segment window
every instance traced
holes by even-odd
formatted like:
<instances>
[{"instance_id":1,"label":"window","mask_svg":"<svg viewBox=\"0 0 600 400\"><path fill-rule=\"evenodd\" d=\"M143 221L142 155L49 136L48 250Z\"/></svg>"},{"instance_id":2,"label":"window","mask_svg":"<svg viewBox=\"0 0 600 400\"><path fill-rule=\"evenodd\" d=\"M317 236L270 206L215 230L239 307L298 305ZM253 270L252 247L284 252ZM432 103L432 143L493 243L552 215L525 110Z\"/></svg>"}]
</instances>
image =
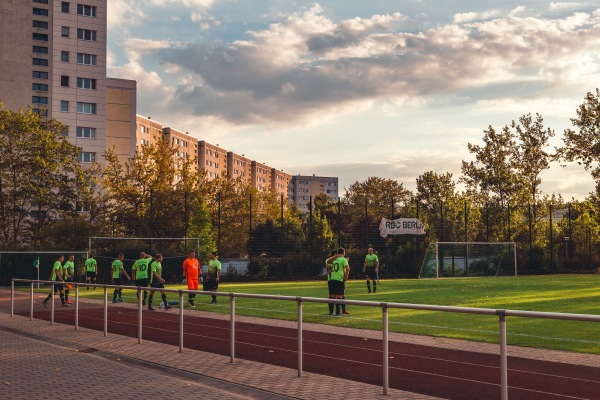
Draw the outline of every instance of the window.
<instances>
[{"instance_id":1,"label":"window","mask_svg":"<svg viewBox=\"0 0 600 400\"><path fill-rule=\"evenodd\" d=\"M83 89L88 89L95 90L96 88L96 79L82 78L78 77L77 80L77 87Z\"/></svg>"},{"instance_id":2,"label":"window","mask_svg":"<svg viewBox=\"0 0 600 400\"><path fill-rule=\"evenodd\" d=\"M48 110L46 109L33 108L33 112L34 112L42 116L46 117L48 114Z\"/></svg>"},{"instance_id":3,"label":"window","mask_svg":"<svg viewBox=\"0 0 600 400\"><path fill-rule=\"evenodd\" d=\"M96 41L96 31L78 28L77 33L77 38L81 40L94 41Z\"/></svg>"},{"instance_id":4,"label":"window","mask_svg":"<svg viewBox=\"0 0 600 400\"><path fill-rule=\"evenodd\" d=\"M91 65L95 66L96 64L96 55L90 54L81 53L77 53L77 62L78 64Z\"/></svg>"},{"instance_id":5,"label":"window","mask_svg":"<svg viewBox=\"0 0 600 400\"><path fill-rule=\"evenodd\" d=\"M37 71L33 71L32 76L33 78L42 79L48 79L48 72Z\"/></svg>"},{"instance_id":6,"label":"window","mask_svg":"<svg viewBox=\"0 0 600 400\"><path fill-rule=\"evenodd\" d=\"M34 3L37 3L48 4L48 0L33 0Z\"/></svg>"},{"instance_id":7,"label":"window","mask_svg":"<svg viewBox=\"0 0 600 400\"><path fill-rule=\"evenodd\" d=\"M95 139L96 132L96 128L88 127L77 127L76 130L76 136L79 138L86 138Z\"/></svg>"},{"instance_id":8,"label":"window","mask_svg":"<svg viewBox=\"0 0 600 400\"><path fill-rule=\"evenodd\" d=\"M46 104L48 103L48 99L47 97L37 96L32 96L32 103L35 104Z\"/></svg>"},{"instance_id":9,"label":"window","mask_svg":"<svg viewBox=\"0 0 600 400\"><path fill-rule=\"evenodd\" d=\"M78 161L81 163L91 163L95 161L95 153L91 152L80 152Z\"/></svg>"},{"instance_id":10,"label":"window","mask_svg":"<svg viewBox=\"0 0 600 400\"><path fill-rule=\"evenodd\" d=\"M48 22L33 20L33 26L34 28L38 28L47 29L48 27Z\"/></svg>"},{"instance_id":11,"label":"window","mask_svg":"<svg viewBox=\"0 0 600 400\"><path fill-rule=\"evenodd\" d=\"M79 4L77 4L77 14L80 15L95 17L96 15L96 8L95 6L91 6Z\"/></svg>"},{"instance_id":12,"label":"window","mask_svg":"<svg viewBox=\"0 0 600 400\"><path fill-rule=\"evenodd\" d=\"M48 66L48 60L46 59L33 58L33 65L44 66Z\"/></svg>"},{"instance_id":13,"label":"window","mask_svg":"<svg viewBox=\"0 0 600 400\"><path fill-rule=\"evenodd\" d=\"M68 137L69 129L68 125L67 127L66 125L61 133L62 136Z\"/></svg>"},{"instance_id":14,"label":"window","mask_svg":"<svg viewBox=\"0 0 600 400\"><path fill-rule=\"evenodd\" d=\"M70 28L65 26L62 26L61 29L61 37L63 37L68 38L70 33Z\"/></svg>"},{"instance_id":15,"label":"window","mask_svg":"<svg viewBox=\"0 0 600 400\"><path fill-rule=\"evenodd\" d=\"M67 51L61 51L61 62L69 62L69 52Z\"/></svg>"},{"instance_id":16,"label":"window","mask_svg":"<svg viewBox=\"0 0 600 400\"><path fill-rule=\"evenodd\" d=\"M149 127L142 125L140 127L141 132L144 133L149 133Z\"/></svg>"},{"instance_id":17,"label":"window","mask_svg":"<svg viewBox=\"0 0 600 400\"><path fill-rule=\"evenodd\" d=\"M90 114L96 114L96 104L94 103L89 103L77 102L77 113Z\"/></svg>"},{"instance_id":18,"label":"window","mask_svg":"<svg viewBox=\"0 0 600 400\"><path fill-rule=\"evenodd\" d=\"M48 9L37 8L33 8L33 14L35 15L48 16Z\"/></svg>"},{"instance_id":19,"label":"window","mask_svg":"<svg viewBox=\"0 0 600 400\"><path fill-rule=\"evenodd\" d=\"M61 100L61 112L68 112L69 110L69 101L63 100Z\"/></svg>"},{"instance_id":20,"label":"window","mask_svg":"<svg viewBox=\"0 0 600 400\"><path fill-rule=\"evenodd\" d=\"M48 35L46 34L37 33L33 33L32 38L33 40L44 41L48 41Z\"/></svg>"},{"instance_id":21,"label":"window","mask_svg":"<svg viewBox=\"0 0 600 400\"><path fill-rule=\"evenodd\" d=\"M42 91L47 92L48 90L48 85L46 84L33 83L32 86L32 90L38 91Z\"/></svg>"},{"instance_id":22,"label":"window","mask_svg":"<svg viewBox=\"0 0 600 400\"><path fill-rule=\"evenodd\" d=\"M69 76L61 76L61 86L64 87L69 87Z\"/></svg>"},{"instance_id":23,"label":"window","mask_svg":"<svg viewBox=\"0 0 600 400\"><path fill-rule=\"evenodd\" d=\"M66 13L70 13L70 3L68 2L62 2L61 5L61 12Z\"/></svg>"},{"instance_id":24,"label":"window","mask_svg":"<svg viewBox=\"0 0 600 400\"><path fill-rule=\"evenodd\" d=\"M31 50L35 53L48 54L48 47L42 46L36 46L34 45L32 49L34 50Z\"/></svg>"}]
</instances>

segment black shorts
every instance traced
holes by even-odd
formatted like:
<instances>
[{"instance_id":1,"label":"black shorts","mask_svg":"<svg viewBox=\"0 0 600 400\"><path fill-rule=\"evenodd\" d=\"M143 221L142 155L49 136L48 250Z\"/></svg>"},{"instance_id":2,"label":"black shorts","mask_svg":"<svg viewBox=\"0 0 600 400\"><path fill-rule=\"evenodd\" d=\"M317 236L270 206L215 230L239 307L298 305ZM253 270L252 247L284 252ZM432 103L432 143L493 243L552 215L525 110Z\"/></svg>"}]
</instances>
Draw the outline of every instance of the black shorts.
<instances>
[{"instance_id":1,"label":"black shorts","mask_svg":"<svg viewBox=\"0 0 600 400\"><path fill-rule=\"evenodd\" d=\"M87 271L86 274L87 277L90 278L94 278L96 276L96 272L94 271Z\"/></svg>"},{"instance_id":2,"label":"black shorts","mask_svg":"<svg viewBox=\"0 0 600 400\"><path fill-rule=\"evenodd\" d=\"M218 288L218 284L220 283L213 278L209 278L204 282L203 283L203 290L206 291L216 291Z\"/></svg>"},{"instance_id":3,"label":"black shorts","mask_svg":"<svg viewBox=\"0 0 600 400\"><path fill-rule=\"evenodd\" d=\"M136 279L135 282L135 286L142 287L147 287L148 285L148 278L145 278L141 279Z\"/></svg>"},{"instance_id":4,"label":"black shorts","mask_svg":"<svg viewBox=\"0 0 600 400\"><path fill-rule=\"evenodd\" d=\"M332 293L331 284L331 280L328 280L327 285L328 283L328 292L330 296Z\"/></svg>"},{"instance_id":5,"label":"black shorts","mask_svg":"<svg viewBox=\"0 0 600 400\"><path fill-rule=\"evenodd\" d=\"M114 285L121 285L121 278L113 278L114 282Z\"/></svg>"},{"instance_id":6,"label":"black shorts","mask_svg":"<svg viewBox=\"0 0 600 400\"><path fill-rule=\"evenodd\" d=\"M150 287L155 288L164 288L164 284L157 281L153 280L151 284L150 283Z\"/></svg>"},{"instance_id":7,"label":"black shorts","mask_svg":"<svg viewBox=\"0 0 600 400\"><path fill-rule=\"evenodd\" d=\"M71 276L70 278L66 278L65 281L66 282L73 282L73 280Z\"/></svg>"},{"instance_id":8,"label":"black shorts","mask_svg":"<svg viewBox=\"0 0 600 400\"><path fill-rule=\"evenodd\" d=\"M344 294L344 282L336 280L330 280L330 294L334 296L343 296Z\"/></svg>"},{"instance_id":9,"label":"black shorts","mask_svg":"<svg viewBox=\"0 0 600 400\"><path fill-rule=\"evenodd\" d=\"M58 291L62 291L64 287L63 284L55 284L54 287L54 292L56 293Z\"/></svg>"},{"instance_id":10,"label":"black shorts","mask_svg":"<svg viewBox=\"0 0 600 400\"><path fill-rule=\"evenodd\" d=\"M371 279L376 280L377 278L377 274L375 270L376 269L368 269L368 267L365 271L365 275L367 279Z\"/></svg>"}]
</instances>

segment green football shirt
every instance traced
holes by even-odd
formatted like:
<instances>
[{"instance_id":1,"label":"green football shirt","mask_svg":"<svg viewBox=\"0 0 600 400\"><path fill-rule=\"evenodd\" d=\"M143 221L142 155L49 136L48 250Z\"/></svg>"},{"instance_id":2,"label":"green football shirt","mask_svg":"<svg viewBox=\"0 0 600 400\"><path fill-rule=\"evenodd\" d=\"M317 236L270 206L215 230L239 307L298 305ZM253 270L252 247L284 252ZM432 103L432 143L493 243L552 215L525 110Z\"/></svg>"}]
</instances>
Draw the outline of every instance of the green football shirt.
<instances>
[{"instance_id":1,"label":"green football shirt","mask_svg":"<svg viewBox=\"0 0 600 400\"><path fill-rule=\"evenodd\" d=\"M347 260L344 256L339 256L337 259L332 262L331 271L331 280L335 280L343 282L344 280L344 276L345 272L344 269L349 265Z\"/></svg>"},{"instance_id":2,"label":"green football shirt","mask_svg":"<svg viewBox=\"0 0 600 400\"><path fill-rule=\"evenodd\" d=\"M208 274L209 278L213 278L213 279L217 277L217 272L221 270L221 265L220 260L216 259L214 260L210 260L208 264Z\"/></svg>"},{"instance_id":3,"label":"green football shirt","mask_svg":"<svg viewBox=\"0 0 600 400\"><path fill-rule=\"evenodd\" d=\"M85 263L87 272L95 272L96 270L97 261L96 260L92 258L88 258Z\"/></svg>"},{"instance_id":4,"label":"green football shirt","mask_svg":"<svg viewBox=\"0 0 600 400\"><path fill-rule=\"evenodd\" d=\"M62 265L60 261L57 260L53 265L51 280L53 281L57 280L58 276L62 269Z\"/></svg>"},{"instance_id":5,"label":"green football shirt","mask_svg":"<svg viewBox=\"0 0 600 400\"><path fill-rule=\"evenodd\" d=\"M376 267L378 260L378 256L375 254L367 254L365 257L366 267L372 269L373 269Z\"/></svg>"},{"instance_id":6,"label":"green football shirt","mask_svg":"<svg viewBox=\"0 0 600 400\"><path fill-rule=\"evenodd\" d=\"M135 261L132 270L136 271L135 278L137 280L144 279L148 278L148 265L151 261L150 257L145 259L139 259Z\"/></svg>"},{"instance_id":7,"label":"green football shirt","mask_svg":"<svg viewBox=\"0 0 600 400\"><path fill-rule=\"evenodd\" d=\"M149 280L151 284L152 282L152 281L154 277L154 272L156 272L158 276L162 277L162 264L159 262L155 260L156 261L153 261L150 267L150 276Z\"/></svg>"},{"instance_id":8,"label":"green football shirt","mask_svg":"<svg viewBox=\"0 0 600 400\"><path fill-rule=\"evenodd\" d=\"M66 269L68 275L73 276L74 274L74 262L70 261L66 261L63 267L65 269Z\"/></svg>"},{"instance_id":9,"label":"green football shirt","mask_svg":"<svg viewBox=\"0 0 600 400\"><path fill-rule=\"evenodd\" d=\"M118 260L114 260L111 266L112 272L112 277L113 279L117 279L120 278L122 269L124 268L123 265L122 261Z\"/></svg>"}]
</instances>

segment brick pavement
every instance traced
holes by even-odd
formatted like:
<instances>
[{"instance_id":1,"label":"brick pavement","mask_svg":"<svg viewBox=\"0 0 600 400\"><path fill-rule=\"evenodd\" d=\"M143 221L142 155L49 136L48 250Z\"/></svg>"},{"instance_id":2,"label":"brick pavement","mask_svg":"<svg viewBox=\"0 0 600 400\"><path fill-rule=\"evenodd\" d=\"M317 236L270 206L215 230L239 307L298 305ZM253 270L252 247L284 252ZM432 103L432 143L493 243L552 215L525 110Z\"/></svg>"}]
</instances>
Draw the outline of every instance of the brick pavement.
<instances>
[{"instance_id":1,"label":"brick pavement","mask_svg":"<svg viewBox=\"0 0 600 400\"><path fill-rule=\"evenodd\" d=\"M103 332L60 324L52 325L47 321L18 316L11 317L3 306L4 312L0 312L0 352L2 359L0 366L0 398L19 399L68 397L92 399L147 397L157 398L252 399L299 399L358 400L383 398L382 387L305 372L299 379L296 370L240 359L230 364L229 357L188 349L179 354L179 347L148 341L138 344L137 339L113 334L104 337ZM432 397L391 389L389 398L415 400L435 399ZM28 294L17 294L19 301L24 302ZM36 307L43 296L36 294ZM0 296L6 299L8 291L1 291ZM75 394L67 388L77 388ZM239 316L238 321L247 320Z\"/></svg>"}]
</instances>

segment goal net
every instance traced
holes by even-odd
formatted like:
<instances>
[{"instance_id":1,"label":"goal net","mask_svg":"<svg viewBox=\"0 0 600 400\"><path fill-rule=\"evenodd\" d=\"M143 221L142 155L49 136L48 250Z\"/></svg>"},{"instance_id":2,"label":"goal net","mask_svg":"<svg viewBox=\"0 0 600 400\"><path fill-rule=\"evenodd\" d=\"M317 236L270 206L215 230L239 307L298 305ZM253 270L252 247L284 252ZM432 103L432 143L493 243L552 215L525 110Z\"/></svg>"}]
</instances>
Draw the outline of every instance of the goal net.
<instances>
[{"instance_id":1,"label":"goal net","mask_svg":"<svg viewBox=\"0 0 600 400\"><path fill-rule=\"evenodd\" d=\"M87 257L87 251L70 251L0 251L0 286L9 286L12 278L28 279L35 280L48 280L53 266L59 255L63 255L65 263L71 254L74 255L75 273L74 280L77 281L82 273L84 264ZM23 285L23 283L17 283L17 285Z\"/></svg>"},{"instance_id":2,"label":"goal net","mask_svg":"<svg viewBox=\"0 0 600 400\"><path fill-rule=\"evenodd\" d=\"M517 260L514 242L438 242L428 245L419 276L421 278L457 277L490 276L500 276L517 275Z\"/></svg>"},{"instance_id":3,"label":"goal net","mask_svg":"<svg viewBox=\"0 0 600 400\"><path fill-rule=\"evenodd\" d=\"M98 283L109 283L111 279L111 265L120 253L124 254L123 266L130 276L133 263L139 258L141 251L153 256L157 254L163 254L162 269L162 277L169 282L180 281L182 276L182 265L190 250L198 251L200 244L200 238L163 238L111 237L89 237L89 252L97 260L98 272ZM200 260L201 265L204 260Z\"/></svg>"}]
</instances>

